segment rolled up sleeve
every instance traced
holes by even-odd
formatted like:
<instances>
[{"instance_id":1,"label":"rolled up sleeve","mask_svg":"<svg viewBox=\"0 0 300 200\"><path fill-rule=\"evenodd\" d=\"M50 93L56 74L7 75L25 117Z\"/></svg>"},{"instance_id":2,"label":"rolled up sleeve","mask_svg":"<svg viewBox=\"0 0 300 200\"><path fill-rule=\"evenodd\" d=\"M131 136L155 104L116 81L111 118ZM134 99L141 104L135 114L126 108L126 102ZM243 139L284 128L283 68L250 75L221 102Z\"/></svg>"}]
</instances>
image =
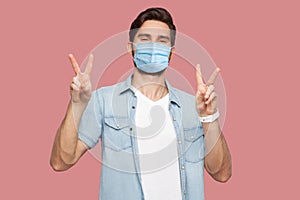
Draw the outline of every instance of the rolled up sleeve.
<instances>
[{"instance_id":1,"label":"rolled up sleeve","mask_svg":"<svg viewBox=\"0 0 300 200\"><path fill-rule=\"evenodd\" d=\"M94 147L98 142L98 141L101 137L102 133L102 118L103 120L102 114L102 110L101 108L103 104L102 103L103 101L100 95L98 90L92 92L91 99L90 99L86 108L81 118L81 119L78 131L78 138L87 145L90 149Z\"/></svg>"}]
</instances>

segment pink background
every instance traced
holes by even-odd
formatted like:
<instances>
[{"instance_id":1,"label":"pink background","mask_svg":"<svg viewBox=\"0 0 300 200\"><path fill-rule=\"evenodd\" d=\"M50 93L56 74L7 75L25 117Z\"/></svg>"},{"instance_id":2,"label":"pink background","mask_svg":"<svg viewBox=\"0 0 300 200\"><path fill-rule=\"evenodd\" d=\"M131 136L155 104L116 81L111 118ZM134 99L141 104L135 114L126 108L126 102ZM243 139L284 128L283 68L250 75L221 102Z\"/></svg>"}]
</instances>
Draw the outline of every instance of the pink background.
<instances>
[{"instance_id":1,"label":"pink background","mask_svg":"<svg viewBox=\"0 0 300 200\"><path fill-rule=\"evenodd\" d=\"M216 183L209 176L205 177L205 194L207 200L224 199L299 199L299 158L298 154L299 132L298 124L299 114L299 96L296 88L299 84L298 68L300 67L299 54L300 39L299 22L299 4L297 0L276 1L266 0L240 1L236 0L220 1L180 1L169 3L162 1L143 1L139 0L121 1L111 0L102 2L93 0L80 1L39 1L35 0L19 1L0 2L1 95L1 155L0 176L1 186L0 199L97 199L99 187L100 165L90 154L86 154L75 167L65 173L56 173L50 169L49 156L56 130L64 115L69 98L68 89L73 73L67 57L68 53L73 52L80 62L100 42L117 33L128 29L132 21L140 11L150 6L162 6L167 8L172 14L179 31L188 35L204 46L217 64L222 68L222 77L225 84L227 97L227 112L225 125L223 130L231 150L233 161L233 176L227 184Z\"/></svg>"}]
</instances>

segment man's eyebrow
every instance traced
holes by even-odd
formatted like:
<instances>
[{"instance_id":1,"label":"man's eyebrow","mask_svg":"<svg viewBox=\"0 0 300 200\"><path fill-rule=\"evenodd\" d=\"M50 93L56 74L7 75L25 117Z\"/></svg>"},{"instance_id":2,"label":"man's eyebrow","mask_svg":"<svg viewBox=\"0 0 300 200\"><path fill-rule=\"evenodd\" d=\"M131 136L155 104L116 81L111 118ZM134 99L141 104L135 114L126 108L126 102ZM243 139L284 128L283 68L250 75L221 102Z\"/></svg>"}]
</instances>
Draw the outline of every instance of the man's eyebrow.
<instances>
[{"instance_id":1,"label":"man's eyebrow","mask_svg":"<svg viewBox=\"0 0 300 200\"><path fill-rule=\"evenodd\" d=\"M170 37L168 36L161 35L160 34L159 39L165 39L170 40Z\"/></svg>"},{"instance_id":2,"label":"man's eyebrow","mask_svg":"<svg viewBox=\"0 0 300 200\"><path fill-rule=\"evenodd\" d=\"M149 34L143 33L139 33L137 37L151 37L151 35Z\"/></svg>"}]
</instances>

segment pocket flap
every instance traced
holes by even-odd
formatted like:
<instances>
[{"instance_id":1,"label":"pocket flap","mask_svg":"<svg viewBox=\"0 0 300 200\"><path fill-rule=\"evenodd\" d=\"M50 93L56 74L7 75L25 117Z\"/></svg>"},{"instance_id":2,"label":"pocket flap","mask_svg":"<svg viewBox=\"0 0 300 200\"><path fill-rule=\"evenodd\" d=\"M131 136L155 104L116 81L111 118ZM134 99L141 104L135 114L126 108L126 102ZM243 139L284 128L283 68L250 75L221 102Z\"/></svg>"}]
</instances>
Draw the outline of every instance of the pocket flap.
<instances>
[{"instance_id":1,"label":"pocket flap","mask_svg":"<svg viewBox=\"0 0 300 200\"><path fill-rule=\"evenodd\" d=\"M203 128L201 127L203 126L198 126L200 127L191 128L193 129L184 130L184 137L186 141L192 142L196 140L202 136L203 136L203 130L198 130Z\"/></svg>"},{"instance_id":2,"label":"pocket flap","mask_svg":"<svg viewBox=\"0 0 300 200\"><path fill-rule=\"evenodd\" d=\"M129 126L129 119L127 118L118 118L111 117L107 118L104 118L104 120L105 124L106 124L111 127L117 130L124 128Z\"/></svg>"}]
</instances>

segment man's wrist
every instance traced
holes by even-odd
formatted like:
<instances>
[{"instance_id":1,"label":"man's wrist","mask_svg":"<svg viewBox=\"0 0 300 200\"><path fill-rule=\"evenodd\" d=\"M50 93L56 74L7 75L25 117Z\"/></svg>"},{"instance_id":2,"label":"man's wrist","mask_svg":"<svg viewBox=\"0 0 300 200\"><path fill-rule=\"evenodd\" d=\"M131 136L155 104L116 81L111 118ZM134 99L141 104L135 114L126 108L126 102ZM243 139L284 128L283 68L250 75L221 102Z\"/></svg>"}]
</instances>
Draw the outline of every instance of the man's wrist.
<instances>
[{"instance_id":1,"label":"man's wrist","mask_svg":"<svg viewBox=\"0 0 300 200\"><path fill-rule=\"evenodd\" d=\"M202 116L198 116L200 121L203 123L207 123L212 122L219 118L220 114L218 109L216 109L216 112L214 114L210 115Z\"/></svg>"}]
</instances>

